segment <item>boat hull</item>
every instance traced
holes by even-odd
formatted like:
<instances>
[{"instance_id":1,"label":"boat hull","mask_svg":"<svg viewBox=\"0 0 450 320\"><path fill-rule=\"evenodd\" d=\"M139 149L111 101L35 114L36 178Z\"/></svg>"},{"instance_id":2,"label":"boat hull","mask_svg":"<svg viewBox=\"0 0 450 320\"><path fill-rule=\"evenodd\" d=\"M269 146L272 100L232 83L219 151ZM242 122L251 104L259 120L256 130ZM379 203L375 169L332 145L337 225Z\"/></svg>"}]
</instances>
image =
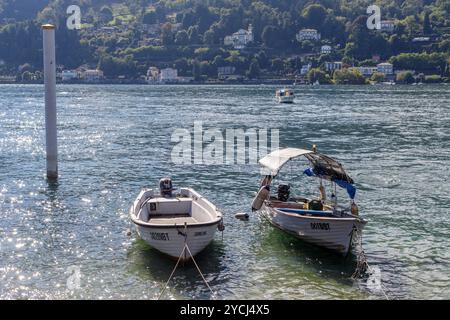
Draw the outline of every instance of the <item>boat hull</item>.
<instances>
[{"instance_id":1,"label":"boat hull","mask_svg":"<svg viewBox=\"0 0 450 320\"><path fill-rule=\"evenodd\" d=\"M342 255L347 255L351 248L353 233L356 229L360 233L365 225L365 221L355 218L337 218L319 217L305 216L297 214L283 212L274 208L264 204L259 212L263 218L267 219L272 225L304 241L336 252Z\"/></svg>"},{"instance_id":2,"label":"boat hull","mask_svg":"<svg viewBox=\"0 0 450 320\"><path fill-rule=\"evenodd\" d=\"M219 222L205 226L197 226L184 228L184 226L175 227L152 227L140 225L135 225L139 236L152 247L157 250L175 259L179 259L186 242L193 257L207 247L214 238ZM191 257L186 250L181 258L182 261L188 261Z\"/></svg>"},{"instance_id":3,"label":"boat hull","mask_svg":"<svg viewBox=\"0 0 450 320\"><path fill-rule=\"evenodd\" d=\"M278 97L278 103L285 104L292 104L294 103L294 99L296 98L292 97Z\"/></svg>"}]
</instances>

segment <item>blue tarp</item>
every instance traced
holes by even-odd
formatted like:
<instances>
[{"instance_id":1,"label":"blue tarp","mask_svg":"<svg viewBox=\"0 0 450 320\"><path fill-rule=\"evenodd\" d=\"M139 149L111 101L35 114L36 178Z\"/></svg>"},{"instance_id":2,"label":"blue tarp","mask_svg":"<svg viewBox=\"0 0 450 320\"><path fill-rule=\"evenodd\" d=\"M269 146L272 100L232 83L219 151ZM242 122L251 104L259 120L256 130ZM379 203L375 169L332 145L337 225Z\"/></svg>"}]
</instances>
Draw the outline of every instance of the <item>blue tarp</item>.
<instances>
[{"instance_id":1,"label":"blue tarp","mask_svg":"<svg viewBox=\"0 0 450 320\"><path fill-rule=\"evenodd\" d=\"M349 196L352 200L355 199L356 193L356 187L349 183L345 181L341 180L333 179L332 181L334 182L342 188L346 189ZM304 172L307 176L311 177L320 176L316 174L312 168L309 168L304 171Z\"/></svg>"}]
</instances>

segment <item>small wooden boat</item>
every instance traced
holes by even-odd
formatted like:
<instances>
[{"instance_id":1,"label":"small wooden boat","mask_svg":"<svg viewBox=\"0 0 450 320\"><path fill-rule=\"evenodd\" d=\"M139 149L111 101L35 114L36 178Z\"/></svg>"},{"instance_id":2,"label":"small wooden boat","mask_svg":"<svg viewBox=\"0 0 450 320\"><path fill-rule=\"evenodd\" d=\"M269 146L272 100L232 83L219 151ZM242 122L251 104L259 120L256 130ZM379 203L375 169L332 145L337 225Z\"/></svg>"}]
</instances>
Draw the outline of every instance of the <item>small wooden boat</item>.
<instances>
[{"instance_id":1,"label":"small wooden boat","mask_svg":"<svg viewBox=\"0 0 450 320\"><path fill-rule=\"evenodd\" d=\"M289 89L281 89L276 91L276 98L279 104L280 103L294 103L295 95L293 91Z\"/></svg>"},{"instance_id":2,"label":"small wooden boat","mask_svg":"<svg viewBox=\"0 0 450 320\"><path fill-rule=\"evenodd\" d=\"M330 249L345 255L351 250L353 237L358 233L359 237L367 221L358 216L358 208L354 200L356 193L354 182L347 174L342 167L336 160L316 152L302 149L288 148L275 151L259 161L266 173L258 193L252 204L253 211L257 211L274 226L307 242ZM290 160L304 156L308 160L312 167L305 170L304 173L309 176L318 178L320 182L320 198L290 197L290 185L279 184L277 195L271 195L270 190L274 180L283 166ZM349 207L339 206L335 190L330 201L326 200L326 193L322 180L329 180L335 189L337 185L346 189L351 199Z\"/></svg>"},{"instance_id":3,"label":"small wooden boat","mask_svg":"<svg viewBox=\"0 0 450 320\"><path fill-rule=\"evenodd\" d=\"M189 188L181 188L177 194L173 194L172 181L168 178L160 180L160 190L156 191L152 189L143 189L134 202L130 210L130 217L132 221L136 226L139 236L154 248L174 258L178 259L183 252L182 261L191 259L189 252L194 256L208 246L213 239L217 229L223 231L223 222L222 213L211 203L194 190ZM190 250L184 250L186 244Z\"/></svg>"}]
</instances>

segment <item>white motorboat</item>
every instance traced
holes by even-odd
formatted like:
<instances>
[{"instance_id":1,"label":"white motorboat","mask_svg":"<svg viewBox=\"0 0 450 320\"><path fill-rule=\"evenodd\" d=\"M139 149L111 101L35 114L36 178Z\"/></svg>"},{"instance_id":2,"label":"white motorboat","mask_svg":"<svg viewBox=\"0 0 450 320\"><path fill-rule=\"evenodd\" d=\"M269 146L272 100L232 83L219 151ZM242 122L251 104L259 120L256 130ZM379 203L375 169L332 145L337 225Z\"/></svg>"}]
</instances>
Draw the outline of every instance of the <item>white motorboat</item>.
<instances>
[{"instance_id":1,"label":"white motorboat","mask_svg":"<svg viewBox=\"0 0 450 320\"><path fill-rule=\"evenodd\" d=\"M281 89L276 91L276 98L279 104L280 103L294 103L295 96L294 92L290 89Z\"/></svg>"},{"instance_id":2,"label":"white motorboat","mask_svg":"<svg viewBox=\"0 0 450 320\"><path fill-rule=\"evenodd\" d=\"M336 251L346 256L351 249L354 235L360 236L366 221L358 216L358 208L354 200L356 193L354 182L347 174L337 161L329 157L313 151L293 148L288 148L275 151L259 161L265 174L259 191L252 205L253 211L257 211L274 226L307 242ZM278 193L275 197L270 191L273 181L277 176L284 165L288 162L299 157L305 157L312 166L303 172L309 176L318 178L320 182L320 198L290 197L290 185L282 184L278 185ZM348 207L339 206L337 202L336 185L345 188L351 200ZM326 191L323 184L323 180L330 181L334 190L330 202L326 198Z\"/></svg>"},{"instance_id":3,"label":"white motorboat","mask_svg":"<svg viewBox=\"0 0 450 320\"><path fill-rule=\"evenodd\" d=\"M168 177L160 181L160 190L156 191L152 189L143 189L135 201L130 210L130 216L132 221L136 226L139 236L154 248L176 259L187 260L201 251L213 240L216 230L223 230L223 219L222 214L214 205L191 188L181 188L178 193L174 194L171 181ZM186 245L190 250L184 250Z\"/></svg>"}]
</instances>

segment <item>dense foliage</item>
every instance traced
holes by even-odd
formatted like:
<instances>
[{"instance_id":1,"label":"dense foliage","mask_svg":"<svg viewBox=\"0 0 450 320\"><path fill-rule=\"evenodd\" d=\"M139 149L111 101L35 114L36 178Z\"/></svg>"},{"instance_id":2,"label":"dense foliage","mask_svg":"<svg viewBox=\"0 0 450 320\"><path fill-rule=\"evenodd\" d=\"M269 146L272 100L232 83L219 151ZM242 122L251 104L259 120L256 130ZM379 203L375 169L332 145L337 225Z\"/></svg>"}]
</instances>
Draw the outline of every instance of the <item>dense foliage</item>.
<instances>
[{"instance_id":1,"label":"dense foliage","mask_svg":"<svg viewBox=\"0 0 450 320\"><path fill-rule=\"evenodd\" d=\"M281 75L296 74L304 63L309 63L314 68L321 68L308 75L314 79L328 83L333 75L322 74L325 62L341 60L356 66L369 63L374 55L380 56L381 60L389 60L397 68L447 76L450 47L450 2L445 0L198 0L32 0L0 0L0 74L15 74L20 66L29 64L33 72L42 68L40 23L52 22L57 24L58 63L67 68L74 68L82 64L98 65L109 78L121 75L135 77L144 74L150 65L176 67L181 75L192 76L198 79L216 77L218 66L234 66L238 74L252 78ZM395 32L391 33L368 29L366 25L367 17L366 8L375 3L381 7L383 20L395 19L397 24ZM246 30L250 23L253 27L254 41L243 50L237 50L223 45L224 38L242 28ZM66 29L67 7L73 4L80 5L82 13L82 30L70 30ZM296 33L303 28L315 28L323 35L320 41L305 40L300 42L296 40ZM141 28L142 24L159 25L158 34L146 38ZM353 70L334 75L334 80L339 81L343 77L349 77L358 82L362 81ZM320 54L320 47L326 43L333 47L332 54ZM428 36L431 41L415 43L412 38ZM118 27L113 33L103 32L101 27Z\"/></svg>"}]
</instances>

